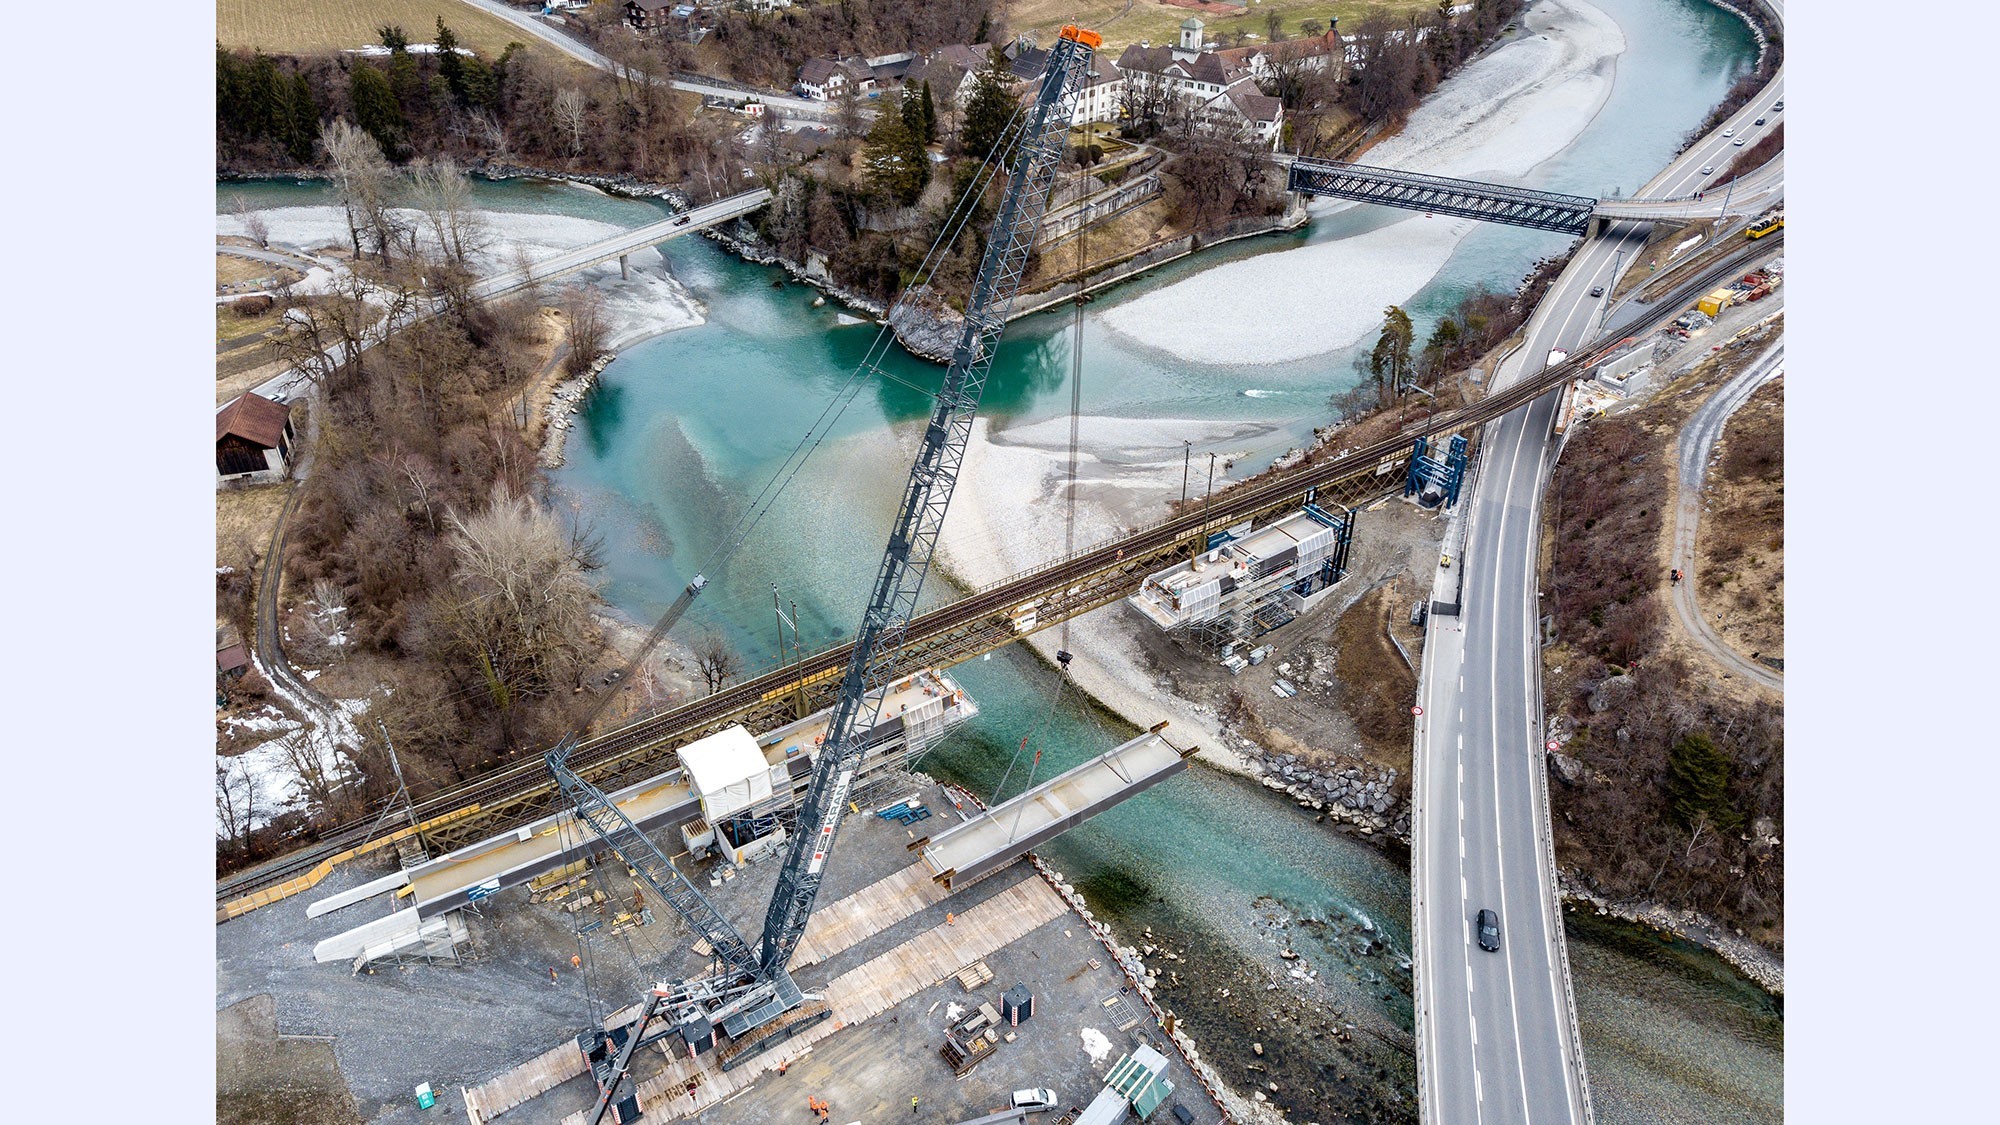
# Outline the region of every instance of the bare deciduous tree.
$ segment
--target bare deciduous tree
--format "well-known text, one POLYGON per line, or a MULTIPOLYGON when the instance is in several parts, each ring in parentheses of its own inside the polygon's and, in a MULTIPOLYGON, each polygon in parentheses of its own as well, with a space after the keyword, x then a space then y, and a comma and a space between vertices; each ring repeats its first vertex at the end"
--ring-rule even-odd
POLYGON ((391 248, 399 245, 403 233, 390 208, 394 172, 374 138, 348 124, 344 118, 338 118, 322 127, 321 141, 327 153, 335 194, 345 214, 356 259, 363 254, 362 234, 367 233, 379 258, 386 264, 390 259, 391 248))
POLYGON ((242 850, 247 849, 247 837, 253 826, 261 803, 255 780, 234 758, 216 763, 216 794, 217 832, 219 840, 242 850))
POLYGON ((573 377, 585 371, 604 350, 609 327, 604 311, 602 295, 592 288, 581 283, 571 285, 565 290, 562 305, 566 324, 565 341, 569 350, 565 359, 565 371, 573 377))
POLYGON ((511 730, 513 706, 521 699, 551 695, 558 687, 574 687, 586 660, 596 593, 585 578, 586 569, 569 534, 556 517, 524 497, 497 486, 488 508, 467 518, 454 511, 447 520, 456 533, 450 542, 456 561, 455 582, 437 616, 458 655, 476 668, 504 730, 511 730))
POLYGON ((467 266, 470 255, 484 247, 486 230, 471 206, 471 186, 469 180, 454 160, 448 157, 418 159, 412 169, 411 176, 415 197, 431 236, 444 260, 461 267, 467 266))
POLYGON ((581 91, 574 88, 565 88, 556 93, 551 102, 551 112, 558 129, 568 136, 570 156, 574 158, 582 152, 585 132, 588 121, 588 101, 581 91))
POLYGON ((714 694, 742 669, 742 662, 740 657, 719 632, 711 629, 700 636, 693 647, 698 669, 710 694, 714 694))
POLYGON ((232 198, 232 210, 244 227, 245 233, 255 241, 258 246, 265 249, 269 249, 269 232, 268 225, 261 213, 250 207, 247 200, 240 194, 234 194, 232 198))
POLYGON ((312 737, 314 731, 308 727, 279 742, 308 799, 311 812, 323 812, 328 810, 333 800, 336 779, 332 772, 337 766, 331 753, 323 753, 321 745, 312 737))

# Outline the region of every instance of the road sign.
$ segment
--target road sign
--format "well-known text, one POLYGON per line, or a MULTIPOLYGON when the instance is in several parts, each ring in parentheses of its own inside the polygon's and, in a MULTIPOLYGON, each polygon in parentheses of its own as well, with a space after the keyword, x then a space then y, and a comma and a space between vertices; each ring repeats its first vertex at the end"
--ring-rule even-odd
POLYGON ((1558 752, 1562 746, 1556 739, 1550 739, 1546 744, 1546 748, 1550 753, 1558 752))
POLYGON ((1413 716, 1422 716, 1423 712, 1423 708, 1419 705, 1413 705, 1411 709, 1413 716))

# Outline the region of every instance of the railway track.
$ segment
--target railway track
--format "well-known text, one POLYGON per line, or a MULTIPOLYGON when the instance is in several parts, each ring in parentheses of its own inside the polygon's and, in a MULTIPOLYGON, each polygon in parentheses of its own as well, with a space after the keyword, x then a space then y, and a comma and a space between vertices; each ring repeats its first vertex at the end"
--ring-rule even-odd
MULTIPOLYGON (((1220 495, 1212 511, 1194 510, 976 590, 910 621, 898 676, 928 664, 948 663, 1016 639, 1123 596, 1166 556, 1209 533, 1294 503, 1304 495, 1348 484, 1350 499, 1400 488, 1401 474, 1380 471, 1391 459, 1406 459, 1414 437, 1436 438, 1470 430, 1522 406, 1586 372, 1598 355, 1630 335, 1654 329, 1678 312, 1685 294, 1701 290, 1783 246, 1782 233, 1720 253, 1705 269, 1649 303, 1641 320, 1589 342, 1565 360, 1488 397, 1329 460, 1245 483, 1220 495), (1027 628, 1015 628, 1009 613, 1039 599, 1052 601, 1027 628), (927 645, 932 638, 963 639, 958 647, 927 645)), ((819 683, 827 695, 847 662, 852 643, 842 643, 682 706, 644 718, 583 743, 571 757, 571 767, 607 790, 659 771, 670 750, 759 711, 767 718, 797 714, 792 699, 819 683)), ((553 811, 552 784, 538 755, 415 803, 416 820, 424 826, 451 824, 450 836, 465 841, 527 823, 553 811)), ((373 817, 334 828, 310 847, 218 881, 217 902, 230 901, 293 879, 333 857, 386 838, 391 830, 373 817)))

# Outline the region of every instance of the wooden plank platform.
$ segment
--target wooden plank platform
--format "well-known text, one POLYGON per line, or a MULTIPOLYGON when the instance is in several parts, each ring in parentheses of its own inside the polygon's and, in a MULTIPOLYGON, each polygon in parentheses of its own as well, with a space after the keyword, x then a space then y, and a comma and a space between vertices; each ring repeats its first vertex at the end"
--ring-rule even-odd
POLYGON ((920 862, 884 878, 814 913, 791 961, 791 972, 821 962, 924 908, 943 900, 950 892, 933 881, 926 866, 920 862))
MULTIPOLYGON (((756 1080, 824 1037, 884 1011, 926 987, 953 977, 960 968, 1001 948, 1069 911, 1067 905, 1041 878, 1029 878, 958 916, 953 924, 940 925, 835 979, 822 992, 834 1014, 732 1071, 722 1072, 714 1052, 694 1059, 671 1054, 662 1072, 638 1086, 645 1125, 675 1120, 700 1112, 755 1084, 756 1080)), ((564 1119, 564 1125, 583 1125, 589 1114, 581 1111, 564 1119)), ((893 876, 874 886, 891 883, 893 876)))
POLYGON ((496 1116, 588 1071, 588 1063, 578 1043, 573 1038, 524 1064, 476 1086, 461 1088, 471 1125, 480 1125, 496 1116))

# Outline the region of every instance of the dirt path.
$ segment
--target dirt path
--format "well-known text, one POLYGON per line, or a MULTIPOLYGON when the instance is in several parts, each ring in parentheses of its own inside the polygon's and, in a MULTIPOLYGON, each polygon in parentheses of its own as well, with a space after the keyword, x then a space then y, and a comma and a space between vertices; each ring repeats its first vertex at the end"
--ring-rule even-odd
POLYGON ((1683 579, 1673 587, 1670 601, 1677 618, 1690 635, 1726 667, 1756 683, 1782 693, 1785 680, 1778 671, 1746 657, 1724 641, 1704 617, 1697 602, 1695 570, 1697 533, 1703 501, 1703 485, 1709 460, 1729 418, 1765 382, 1782 374, 1783 342, 1780 337, 1693 414, 1680 433, 1678 447, 1678 501, 1675 513, 1673 565, 1682 571, 1683 579))

